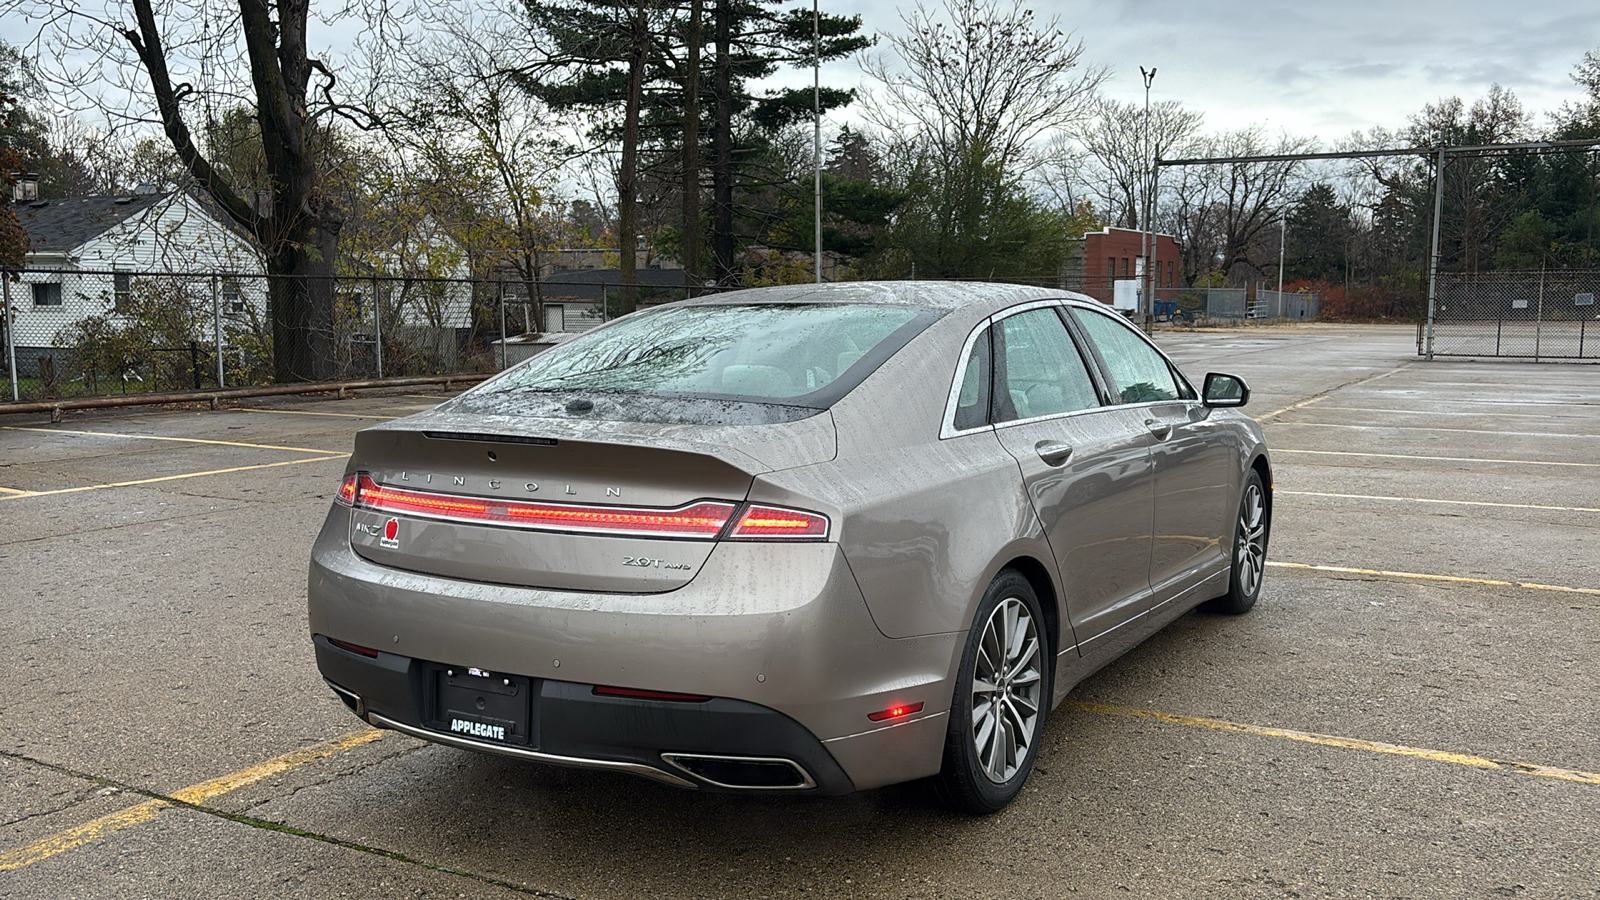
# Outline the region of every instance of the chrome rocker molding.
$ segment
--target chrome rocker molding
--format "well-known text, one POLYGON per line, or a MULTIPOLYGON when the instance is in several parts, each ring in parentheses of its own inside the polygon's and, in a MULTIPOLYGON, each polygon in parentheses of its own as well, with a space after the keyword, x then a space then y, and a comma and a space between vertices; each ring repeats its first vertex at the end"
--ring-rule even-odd
POLYGON ((569 757, 480 742, 438 732, 428 731, 391 720, 377 713, 369 712, 367 716, 368 722, 376 727, 395 730, 415 737, 464 749, 487 752, 545 763, 574 767, 615 771, 638 775, 678 787, 698 789, 697 784, 652 766, 632 762, 569 757))
POLYGON ((816 782, 803 766, 790 759, 773 757, 732 756, 694 753, 677 753, 667 752, 660 755, 663 760, 693 777, 719 788, 743 791, 766 791, 807 790, 817 787, 816 782), (793 769, 802 781, 798 785, 745 785, 720 782, 697 773, 685 766, 680 760, 702 760, 718 762, 785 765, 793 769))

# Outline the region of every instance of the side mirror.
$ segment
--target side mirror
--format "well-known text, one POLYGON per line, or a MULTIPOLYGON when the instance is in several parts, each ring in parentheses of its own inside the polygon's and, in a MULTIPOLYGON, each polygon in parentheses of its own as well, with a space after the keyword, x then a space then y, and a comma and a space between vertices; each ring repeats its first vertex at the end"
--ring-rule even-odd
POLYGON ((1202 393, 1204 407, 1213 408, 1242 407, 1249 401, 1250 393, 1247 383, 1237 376, 1220 373, 1209 373, 1205 376, 1202 393))

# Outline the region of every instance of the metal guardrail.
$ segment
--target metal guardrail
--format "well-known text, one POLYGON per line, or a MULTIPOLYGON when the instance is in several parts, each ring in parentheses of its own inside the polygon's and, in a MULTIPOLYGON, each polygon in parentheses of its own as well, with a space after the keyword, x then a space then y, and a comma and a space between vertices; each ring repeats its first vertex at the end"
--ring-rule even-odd
POLYGON ((0 403, 0 415, 50 412, 52 423, 59 423, 66 411, 201 402, 216 410, 223 401, 260 397, 328 393, 334 393, 343 398, 348 391, 440 384, 448 389, 455 384, 475 384, 490 376, 485 374, 468 374, 306 384, 293 384, 201 391, 156 392, 119 396, 0 403))

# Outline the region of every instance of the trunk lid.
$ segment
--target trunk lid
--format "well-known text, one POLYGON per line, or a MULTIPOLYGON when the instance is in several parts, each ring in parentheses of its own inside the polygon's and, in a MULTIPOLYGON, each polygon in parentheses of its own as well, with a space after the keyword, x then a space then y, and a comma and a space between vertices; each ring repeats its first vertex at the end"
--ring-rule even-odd
POLYGON ((352 512, 350 542, 359 555, 381 565, 472 581, 578 591, 645 593, 673 590, 691 581, 714 547, 715 523, 744 500, 755 477, 766 472, 829 460, 835 453, 834 427, 829 413, 775 425, 692 425, 548 419, 435 411, 359 432, 349 471, 366 473, 369 487, 352 512))

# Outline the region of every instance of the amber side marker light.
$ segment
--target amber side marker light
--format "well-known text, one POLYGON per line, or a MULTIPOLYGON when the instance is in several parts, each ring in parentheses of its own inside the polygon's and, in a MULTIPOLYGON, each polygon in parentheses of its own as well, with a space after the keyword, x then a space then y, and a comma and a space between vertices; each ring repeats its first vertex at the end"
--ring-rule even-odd
POLYGON ((880 722, 900 718, 921 711, 925 705, 922 701, 910 704, 898 705, 885 710, 868 714, 869 721, 880 722))

